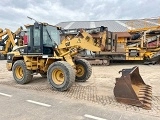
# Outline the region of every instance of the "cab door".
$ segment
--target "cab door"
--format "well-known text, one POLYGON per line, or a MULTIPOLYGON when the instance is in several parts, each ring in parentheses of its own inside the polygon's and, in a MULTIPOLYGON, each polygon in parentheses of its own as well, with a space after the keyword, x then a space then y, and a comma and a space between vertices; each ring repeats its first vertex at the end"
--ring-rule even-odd
POLYGON ((41 28, 40 30, 41 26, 37 27, 39 28, 34 27, 33 30, 33 47, 32 52, 38 54, 36 53, 42 54, 43 53, 42 50, 43 49, 42 46, 42 41, 43 43, 42 39, 41 28))
POLYGON ((27 37, 28 45, 25 49, 25 53, 23 54, 43 54, 43 40, 42 29, 43 25, 39 24, 41 25, 36 24, 38 25, 35 25, 27 27, 27 37))

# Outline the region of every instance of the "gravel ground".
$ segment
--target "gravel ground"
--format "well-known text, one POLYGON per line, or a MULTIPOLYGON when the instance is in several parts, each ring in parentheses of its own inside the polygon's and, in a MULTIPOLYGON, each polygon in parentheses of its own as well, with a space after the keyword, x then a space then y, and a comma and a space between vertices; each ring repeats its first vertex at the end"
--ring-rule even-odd
POLYGON ((41 91, 46 92, 53 92, 71 98, 79 100, 84 100, 95 103, 101 104, 101 105, 113 108, 117 108, 120 110, 124 110, 134 112, 136 112, 149 115, 160 116, 160 87, 159 89, 160 82, 159 78, 160 78, 159 72, 160 70, 160 66, 159 64, 155 65, 151 65, 131 64, 112 64, 109 66, 92 66, 93 72, 91 77, 87 82, 83 83, 74 83, 74 84, 71 88, 71 89, 65 92, 61 92, 53 91, 47 81, 47 79, 41 78, 40 75, 35 75, 33 80, 28 84, 24 85, 20 85, 15 82, 12 75, 12 72, 8 71, 7 72, 6 65, 5 67, 6 61, 1 59, 0 64, 0 84, 2 84, 14 87, 21 89, 29 89, 41 91), (115 78, 122 76, 118 72, 123 69, 126 68, 131 68, 135 66, 138 66, 139 68, 140 73, 145 83, 151 86, 152 86, 152 96, 153 94, 152 101, 152 109, 150 110, 145 110, 141 108, 136 107, 122 104, 116 102, 114 98, 113 91, 113 89, 115 85, 115 78))

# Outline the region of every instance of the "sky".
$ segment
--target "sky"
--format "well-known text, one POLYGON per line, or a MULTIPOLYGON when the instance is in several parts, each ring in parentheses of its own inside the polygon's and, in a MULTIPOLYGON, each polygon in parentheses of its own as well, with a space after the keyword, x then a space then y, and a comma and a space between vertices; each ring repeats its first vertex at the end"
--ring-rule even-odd
POLYGON ((55 25, 61 22, 70 21, 88 21, 109 20, 115 20, 134 19, 145 18, 156 17, 160 16, 160 12, 159 8, 160 4, 160 0, 3 0, 0 5, 0 28, 8 28, 12 30, 13 31, 17 29, 17 28, 21 26, 25 28, 24 25, 27 24, 31 24, 35 22, 27 18, 27 16, 31 17, 41 22, 46 22, 55 25))

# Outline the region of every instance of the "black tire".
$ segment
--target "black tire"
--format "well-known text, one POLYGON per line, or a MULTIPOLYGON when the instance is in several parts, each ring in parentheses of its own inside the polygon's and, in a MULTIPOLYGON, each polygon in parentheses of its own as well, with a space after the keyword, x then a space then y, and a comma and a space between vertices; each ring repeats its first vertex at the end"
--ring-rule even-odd
POLYGON ((45 73, 41 73, 39 74, 43 77, 41 78, 47 78, 47 72, 45 73))
POLYGON ((59 62, 55 62, 50 65, 47 72, 47 78, 51 86, 54 90, 63 91, 65 91, 70 88, 75 81, 75 71, 72 66, 68 63, 64 61, 57 61, 59 62))
POLYGON ((15 62, 12 68, 13 76, 15 80, 18 84, 25 84, 31 81, 33 77, 32 72, 31 70, 27 70, 26 66, 23 60, 19 60, 15 62))
POLYGON ((79 82, 84 82, 89 79, 92 73, 92 68, 90 64, 87 60, 83 59, 78 59, 75 61, 77 73, 76 74, 76 81, 79 82))

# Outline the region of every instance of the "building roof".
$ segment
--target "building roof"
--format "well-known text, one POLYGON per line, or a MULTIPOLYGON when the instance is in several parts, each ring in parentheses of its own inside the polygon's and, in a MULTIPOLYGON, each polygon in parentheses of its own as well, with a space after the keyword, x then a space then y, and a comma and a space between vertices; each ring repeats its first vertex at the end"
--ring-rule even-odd
POLYGON ((137 19, 135 20, 111 20, 95 21, 76 21, 62 22, 57 24, 56 26, 62 27, 62 28, 66 29, 70 29, 87 28, 93 28, 102 26, 107 27, 108 27, 108 30, 114 32, 127 32, 129 30, 143 28, 151 27, 156 26, 160 26, 160 19, 137 19))

